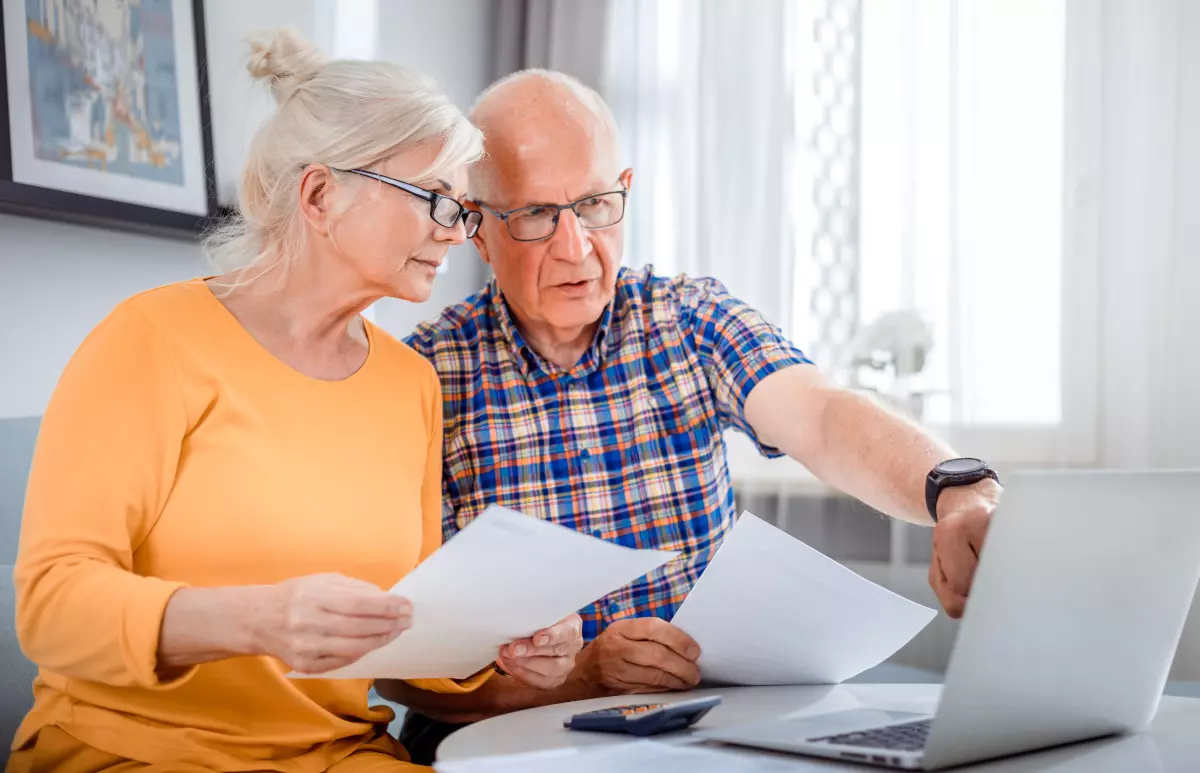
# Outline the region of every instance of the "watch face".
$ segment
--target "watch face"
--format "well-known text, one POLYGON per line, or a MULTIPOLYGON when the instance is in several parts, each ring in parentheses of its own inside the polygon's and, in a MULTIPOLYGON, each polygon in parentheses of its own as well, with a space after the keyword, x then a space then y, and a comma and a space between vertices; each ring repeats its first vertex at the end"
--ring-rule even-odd
POLYGON ((973 458, 960 458, 946 461, 939 465, 938 470, 944 474, 955 475, 968 473, 979 469, 985 465, 981 460, 973 458))

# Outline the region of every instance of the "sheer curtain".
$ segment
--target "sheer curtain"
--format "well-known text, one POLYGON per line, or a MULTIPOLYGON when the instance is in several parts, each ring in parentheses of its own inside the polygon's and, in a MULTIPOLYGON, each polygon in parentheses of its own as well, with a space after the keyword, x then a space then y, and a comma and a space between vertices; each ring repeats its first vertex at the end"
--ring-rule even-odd
POLYGON ((1200 342, 1200 217, 1200 51, 1200 8, 1189 0, 1109 0, 1097 26, 1103 85, 1095 108, 1103 133, 1101 139, 1102 176, 1098 191, 1101 312, 1096 325, 1101 355, 1098 450, 1099 462, 1111 466, 1200 467, 1200 403, 1194 398, 1200 379, 1200 362, 1195 355, 1200 342))
POLYGON ((860 323, 891 308, 917 308, 934 323, 935 344, 926 374, 933 394, 925 419, 961 446, 1010 464, 1151 467, 1200 465, 1200 404, 1190 398, 1200 367, 1190 353, 1200 341, 1200 311, 1191 299, 1200 287, 1200 229, 1192 213, 1200 200, 1199 57, 1190 42, 1200 38, 1200 10, 1185 0, 994 0, 966 3, 949 0, 913 0, 864 6, 860 323))
POLYGON ((912 309, 932 324, 934 344, 924 372, 925 420, 974 452, 1014 462, 1087 462, 1095 455, 1091 432, 1095 359, 1083 357, 1088 318, 1095 301, 1093 288, 1063 279, 1094 273, 1096 256, 1073 245, 1065 224, 1088 213, 1063 193, 1083 179, 1082 160, 1068 153, 1067 133, 1079 129, 1069 110, 1067 0, 1014 0, 962 3, 951 0, 913 0, 902 3, 866 5, 863 16, 862 254, 859 296, 862 325, 893 309, 912 309))
POLYGON ((706 0, 611 1, 602 91, 613 109, 622 134, 625 155, 636 174, 627 230, 626 264, 636 266, 654 265, 659 274, 714 275, 779 326, 790 327, 794 240, 792 157, 795 139, 791 56, 791 3, 784 0, 706 0))

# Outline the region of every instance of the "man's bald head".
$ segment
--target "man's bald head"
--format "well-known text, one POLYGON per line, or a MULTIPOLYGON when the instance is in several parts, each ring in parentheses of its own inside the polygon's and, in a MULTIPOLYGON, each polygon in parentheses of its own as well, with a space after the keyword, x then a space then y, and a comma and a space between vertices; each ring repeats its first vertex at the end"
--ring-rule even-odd
POLYGON ((517 182, 528 176, 535 165, 553 163, 563 155, 577 159, 585 157, 604 167, 603 176, 615 179, 620 170, 618 131, 611 111, 599 94, 571 76, 549 70, 531 69, 518 72, 499 80, 480 95, 470 113, 470 118, 483 132, 485 139, 485 158, 471 166, 469 187, 472 197, 509 207, 512 202, 496 202, 506 195, 507 183, 517 182))

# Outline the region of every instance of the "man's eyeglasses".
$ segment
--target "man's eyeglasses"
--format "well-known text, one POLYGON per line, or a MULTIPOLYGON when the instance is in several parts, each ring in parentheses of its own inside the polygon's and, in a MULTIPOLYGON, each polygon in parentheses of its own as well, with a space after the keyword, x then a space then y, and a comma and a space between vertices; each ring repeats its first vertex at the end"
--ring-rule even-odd
POLYGON ((447 228, 455 228, 461 219, 466 229, 466 238, 472 238, 477 232, 482 221, 482 213, 463 207, 458 201, 438 193, 374 172, 362 169, 334 170, 367 177, 397 188, 426 201, 430 203, 430 217, 437 224, 447 228))
POLYGON ((583 229, 594 230, 609 227, 622 221, 628 190, 623 188, 616 191, 594 194, 566 204, 539 204, 501 212, 477 200, 473 202, 505 222, 512 238, 517 241, 529 242, 542 240, 554 235, 563 210, 573 210, 583 229))

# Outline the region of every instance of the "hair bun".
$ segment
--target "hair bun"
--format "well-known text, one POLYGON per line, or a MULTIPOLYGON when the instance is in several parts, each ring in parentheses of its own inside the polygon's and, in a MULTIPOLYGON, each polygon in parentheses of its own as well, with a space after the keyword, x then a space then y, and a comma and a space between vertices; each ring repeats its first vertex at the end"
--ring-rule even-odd
POLYGON ((250 39, 250 57, 246 68, 255 80, 268 80, 276 104, 281 105, 291 97, 300 86, 316 77, 327 60, 324 55, 295 29, 285 28, 276 30, 261 31, 253 34, 250 39))

